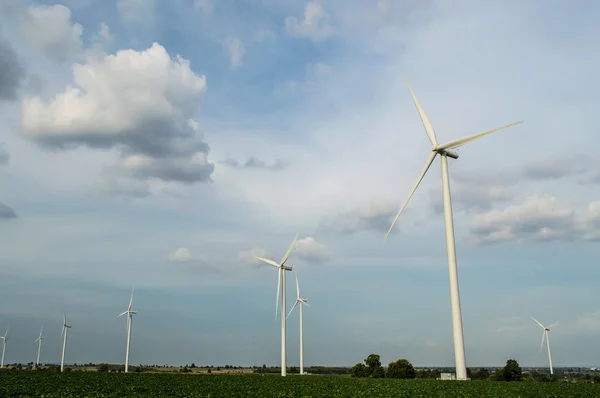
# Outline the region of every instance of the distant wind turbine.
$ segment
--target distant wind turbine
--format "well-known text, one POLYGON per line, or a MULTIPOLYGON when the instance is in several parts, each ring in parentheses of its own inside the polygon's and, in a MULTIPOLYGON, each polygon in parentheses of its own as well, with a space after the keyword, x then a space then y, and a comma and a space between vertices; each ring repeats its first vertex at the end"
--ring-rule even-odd
POLYGON ((551 354, 549 339, 549 332, 551 328, 559 324, 557 322, 547 327, 543 325, 537 320, 535 318, 531 317, 543 330, 543 333, 540 348, 540 353, 543 348, 544 340, 545 339, 547 343, 548 359, 549 361, 550 373, 553 374, 553 368, 551 354))
POLYGON ((128 372, 129 358, 130 349, 131 335, 131 330, 132 318, 133 314, 137 314, 137 312, 131 309, 132 305, 132 301, 134 292, 134 286, 131 293, 129 305, 127 310, 119 315, 117 316, 120 317, 127 314, 127 340, 126 351, 125 368, 125 372, 128 372))
POLYGON ((410 191, 406 200, 398 212, 385 237, 384 242, 392 231, 396 222, 412 196, 437 155, 441 157, 442 180, 446 242, 448 260, 452 317, 456 372, 456 380, 467 380, 461 312, 459 294, 453 222, 451 198, 447 157, 457 159, 459 154, 452 150, 486 135, 522 122, 517 122, 442 144, 437 143, 434 129, 407 80, 406 82, 429 139, 432 145, 431 152, 425 166, 416 182, 410 191))
POLYGON ((43 330, 43 326, 40 331, 39 337, 33 342, 38 342, 38 350, 36 363, 36 367, 38 367, 40 362, 40 357, 42 342, 43 338, 42 334, 43 330))
POLYGON ((2 368, 4 367, 5 349, 6 351, 7 340, 9 339, 8 334, 9 329, 8 326, 4 336, 0 336, 0 340, 1 338, 3 341, 2 357, 0 363, 0 368, 2 368))
POLYGON ((296 285, 297 297, 296 301, 294 305, 287 316, 288 318, 299 303, 300 305, 299 309, 300 315, 300 371, 300 375, 304 375, 303 347, 303 306, 306 305, 310 307, 306 299, 300 297, 299 285, 297 273, 296 271, 296 285))
POLYGON ((67 324, 66 315, 65 313, 64 318, 63 326, 61 332, 61 337, 63 337, 63 344, 62 349, 61 364, 60 371, 63 372, 64 370, 64 363, 65 353, 67 341, 67 336, 68 328, 69 330, 72 326, 67 324))
POLYGON ((286 376, 286 276, 285 271, 290 271, 293 269, 284 265, 295 245, 298 235, 298 233, 280 263, 267 259, 256 256, 254 257, 257 259, 278 268, 278 282, 275 314, 277 319, 280 290, 281 292, 281 299, 282 303, 281 310, 282 327, 281 334, 281 376, 286 376))

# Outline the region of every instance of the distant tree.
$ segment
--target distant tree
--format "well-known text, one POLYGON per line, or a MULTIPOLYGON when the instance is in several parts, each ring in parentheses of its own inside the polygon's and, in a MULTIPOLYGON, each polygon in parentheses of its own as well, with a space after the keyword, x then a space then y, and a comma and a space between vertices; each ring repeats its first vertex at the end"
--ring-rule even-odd
POLYGON ((385 377, 385 372, 382 366, 381 367, 380 355, 376 354, 370 354, 364 361, 367 366, 368 377, 376 378, 380 378, 385 377))
POLYGON ((196 368, 195 362, 194 364, 193 362, 190 366, 190 368, 196 368))
POLYGON ((406 359, 400 359, 396 361, 389 363, 385 378, 414 379, 416 376, 416 372, 412 364, 406 359))
POLYGON ((363 363, 358 363, 352 367, 351 372, 351 377, 361 378, 368 377, 368 373, 367 368, 363 363))
POLYGON ((297 367, 293 366, 289 368, 289 373, 295 374, 299 374, 299 367, 297 367))
POLYGON ((216 370, 219 371, 221 370, 220 367, 217 367, 216 370))
POLYGON ((207 372, 208 374, 212 373, 211 369, 209 368, 208 367, 207 372))
POLYGON ((592 381, 593 379, 593 383, 598 384, 600 384, 600 375, 597 375, 593 376, 592 381))
POLYGON ((513 359, 508 359, 505 366, 502 370, 501 374, 504 381, 521 381, 522 374, 522 370, 517 361, 513 359))
POLYGON ((472 378, 476 380, 488 380, 490 377, 490 373, 488 369, 486 368, 480 368, 478 371, 472 374, 472 378))
POLYGON ((105 373, 109 371, 109 369, 108 364, 102 364, 98 366, 97 371, 103 373, 105 373))

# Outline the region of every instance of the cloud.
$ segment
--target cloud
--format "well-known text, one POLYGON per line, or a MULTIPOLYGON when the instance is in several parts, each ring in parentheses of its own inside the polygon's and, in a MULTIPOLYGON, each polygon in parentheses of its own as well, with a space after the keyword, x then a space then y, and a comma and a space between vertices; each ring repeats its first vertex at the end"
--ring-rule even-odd
POLYGON ((338 214, 332 217, 324 217, 321 221, 319 228, 325 231, 343 234, 353 234, 362 231, 370 231, 387 232, 395 215, 399 209, 399 205, 386 200, 378 199, 374 199, 368 202, 365 202, 355 209, 350 211, 338 214))
POLYGON ((32 47, 54 61, 60 63, 64 62, 69 56, 80 53, 82 49, 82 42, 81 37, 83 33, 83 28, 81 24, 71 22, 71 13, 70 9, 62 5, 57 4, 49 6, 29 6, 26 11, 21 17, 20 27, 24 35, 32 47))
POLYGON ((526 163, 523 169, 523 176, 532 180, 546 180, 550 179, 554 180, 574 175, 580 174, 586 171, 586 166, 583 162, 584 159, 580 156, 571 156, 562 158, 552 157, 548 157, 536 160, 526 163))
POLYGON ((478 215, 471 226, 471 232, 477 243, 492 243, 511 240, 520 241, 554 241, 558 240, 567 241, 575 240, 594 241, 600 239, 600 201, 590 203, 586 211, 577 211, 566 203, 550 195, 534 195, 525 199, 522 204, 510 206, 502 211, 492 211, 478 215))
POLYGON ((305 7, 304 14, 304 19, 300 21, 297 17, 289 17, 285 18, 285 26, 286 30, 290 35, 307 37, 314 41, 325 39, 333 34, 333 28, 331 27, 330 16, 322 7, 320 3, 316 2, 308 2, 305 7))
POLYGON ((4 143, 0 143, 0 166, 7 165, 9 164, 10 156, 9 152, 6 150, 5 145, 4 143))
POLYGON ((200 267, 205 268, 212 269, 216 270, 216 267, 210 263, 192 254, 191 249, 184 247, 180 247, 168 255, 168 259, 170 262, 194 267, 200 267))
POLYGON ((594 313, 581 316, 577 318, 574 325, 576 329, 589 331, 593 332, 600 331, 600 311, 594 313))
POLYGON ((273 163, 269 165, 265 163, 265 162, 254 157, 250 157, 242 165, 238 160, 231 158, 226 159, 220 162, 221 163, 234 168, 239 169, 263 169, 277 171, 285 169, 289 164, 287 161, 280 159, 276 159, 273 163))
MULTIPOLYGON (((480 178, 476 177, 470 180, 467 178, 453 178, 451 186, 453 211, 458 211, 462 210, 468 212, 485 210, 490 210, 493 204, 511 200, 514 196, 507 186, 509 183, 503 184, 492 177, 490 178, 480 178)), ((430 189, 430 195, 432 199, 433 210, 437 214, 443 213, 443 201, 441 188, 430 189)))
POLYGON ((147 182, 124 178, 117 178, 113 179, 105 179, 97 183, 92 192, 99 195, 118 196, 124 196, 138 198, 144 198, 151 195, 150 186, 146 183, 147 182))
POLYGON ((117 148, 120 152, 120 160, 105 173, 115 179, 120 176, 133 179, 146 180, 153 178, 164 181, 176 181, 185 183, 208 182, 215 166, 208 161, 209 146, 204 142, 198 123, 192 119, 202 93, 206 88, 205 76, 199 76, 191 70, 189 61, 178 56, 173 60, 161 45, 154 43, 150 48, 139 52, 130 49, 88 58, 87 63, 73 65, 74 86, 68 85, 62 93, 47 101, 39 97, 25 98, 22 103, 21 124, 24 134, 42 147, 66 149, 82 146, 98 149, 117 148))
POLYGON ((10 43, 9 43, 0 37, 0 100, 13 100, 17 99, 17 93, 26 74, 24 66, 10 43))
POLYGON ((7 205, 1 202, 0 203, 0 219, 12 219, 17 218, 17 215, 13 209, 7 205))
POLYGON ((122 20, 126 22, 147 22, 153 18, 154 10, 154 0, 117 0, 117 10, 122 20))
POLYGON ((201 9, 205 15, 211 15, 214 9, 214 5, 213 0, 194 0, 194 8, 199 9, 201 9))
POLYGON ((262 248, 256 247, 249 250, 240 251, 237 256, 237 260, 242 262, 246 264, 257 266, 262 265, 267 265, 261 261, 256 259, 256 257, 268 258, 268 252, 262 248))
POLYGON ((308 262, 321 263, 329 260, 331 256, 323 244, 321 244, 312 237, 308 237, 301 239, 297 240, 295 246, 294 251, 292 252, 294 256, 300 259, 308 262))
POLYGON ((227 37, 221 41, 224 48, 228 55, 230 62, 230 69, 236 69, 243 66, 243 61, 245 53, 245 48, 243 42, 239 38, 233 37, 227 37))

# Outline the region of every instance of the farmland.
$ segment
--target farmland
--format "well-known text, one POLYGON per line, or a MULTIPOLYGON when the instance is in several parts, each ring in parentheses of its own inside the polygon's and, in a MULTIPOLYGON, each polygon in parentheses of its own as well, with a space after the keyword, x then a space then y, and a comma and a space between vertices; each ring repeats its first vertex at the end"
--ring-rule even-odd
POLYGON ((364 397, 499 397, 600 397, 600 384, 558 382, 554 383, 526 382, 517 383, 485 381, 456 382, 431 380, 359 379, 340 376, 290 376, 286 378, 267 375, 223 375, 136 373, 128 374, 85 372, 52 373, 48 372, 1 372, 0 377, 0 397, 189 397, 364 397))

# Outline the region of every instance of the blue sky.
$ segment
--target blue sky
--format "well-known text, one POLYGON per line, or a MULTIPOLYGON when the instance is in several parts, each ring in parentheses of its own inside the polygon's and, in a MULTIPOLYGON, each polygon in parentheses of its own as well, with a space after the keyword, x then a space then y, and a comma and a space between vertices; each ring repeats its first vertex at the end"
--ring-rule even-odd
MULTIPOLYGON (((450 166, 467 366, 498 365, 513 357, 526 366, 547 365, 547 357, 538 351, 542 332, 529 316, 548 324, 561 322, 550 334, 555 365, 598 365, 599 300, 600 172, 589 149, 596 145, 600 57, 594 49, 600 5, 590 2, 504 2, 384 1, 324 0, 320 2, 203 0, 174 2, 144 0, 37 2, 4 0, 0 7, 0 118, 0 310, 0 331, 10 325, 11 335, 5 359, 10 363, 35 360, 37 332, 44 325, 43 363, 59 361, 61 316, 66 311, 71 325, 67 362, 124 362, 125 322, 115 316, 125 310, 132 285, 136 286, 131 363, 278 365, 280 326, 274 315, 277 272, 253 261, 252 254, 280 259, 297 232, 301 235, 289 263, 298 271, 302 294, 313 305, 304 312, 306 365, 352 365, 376 351, 385 363, 404 357, 421 366, 454 365, 441 195, 440 162, 434 163, 387 243, 380 244, 391 220, 427 159, 430 146, 403 79, 407 76, 443 142, 522 119, 526 122, 462 147, 450 166)), ((298 318, 289 317, 288 364, 298 363, 298 318)), ((295 294, 290 274, 288 304, 295 294)))

